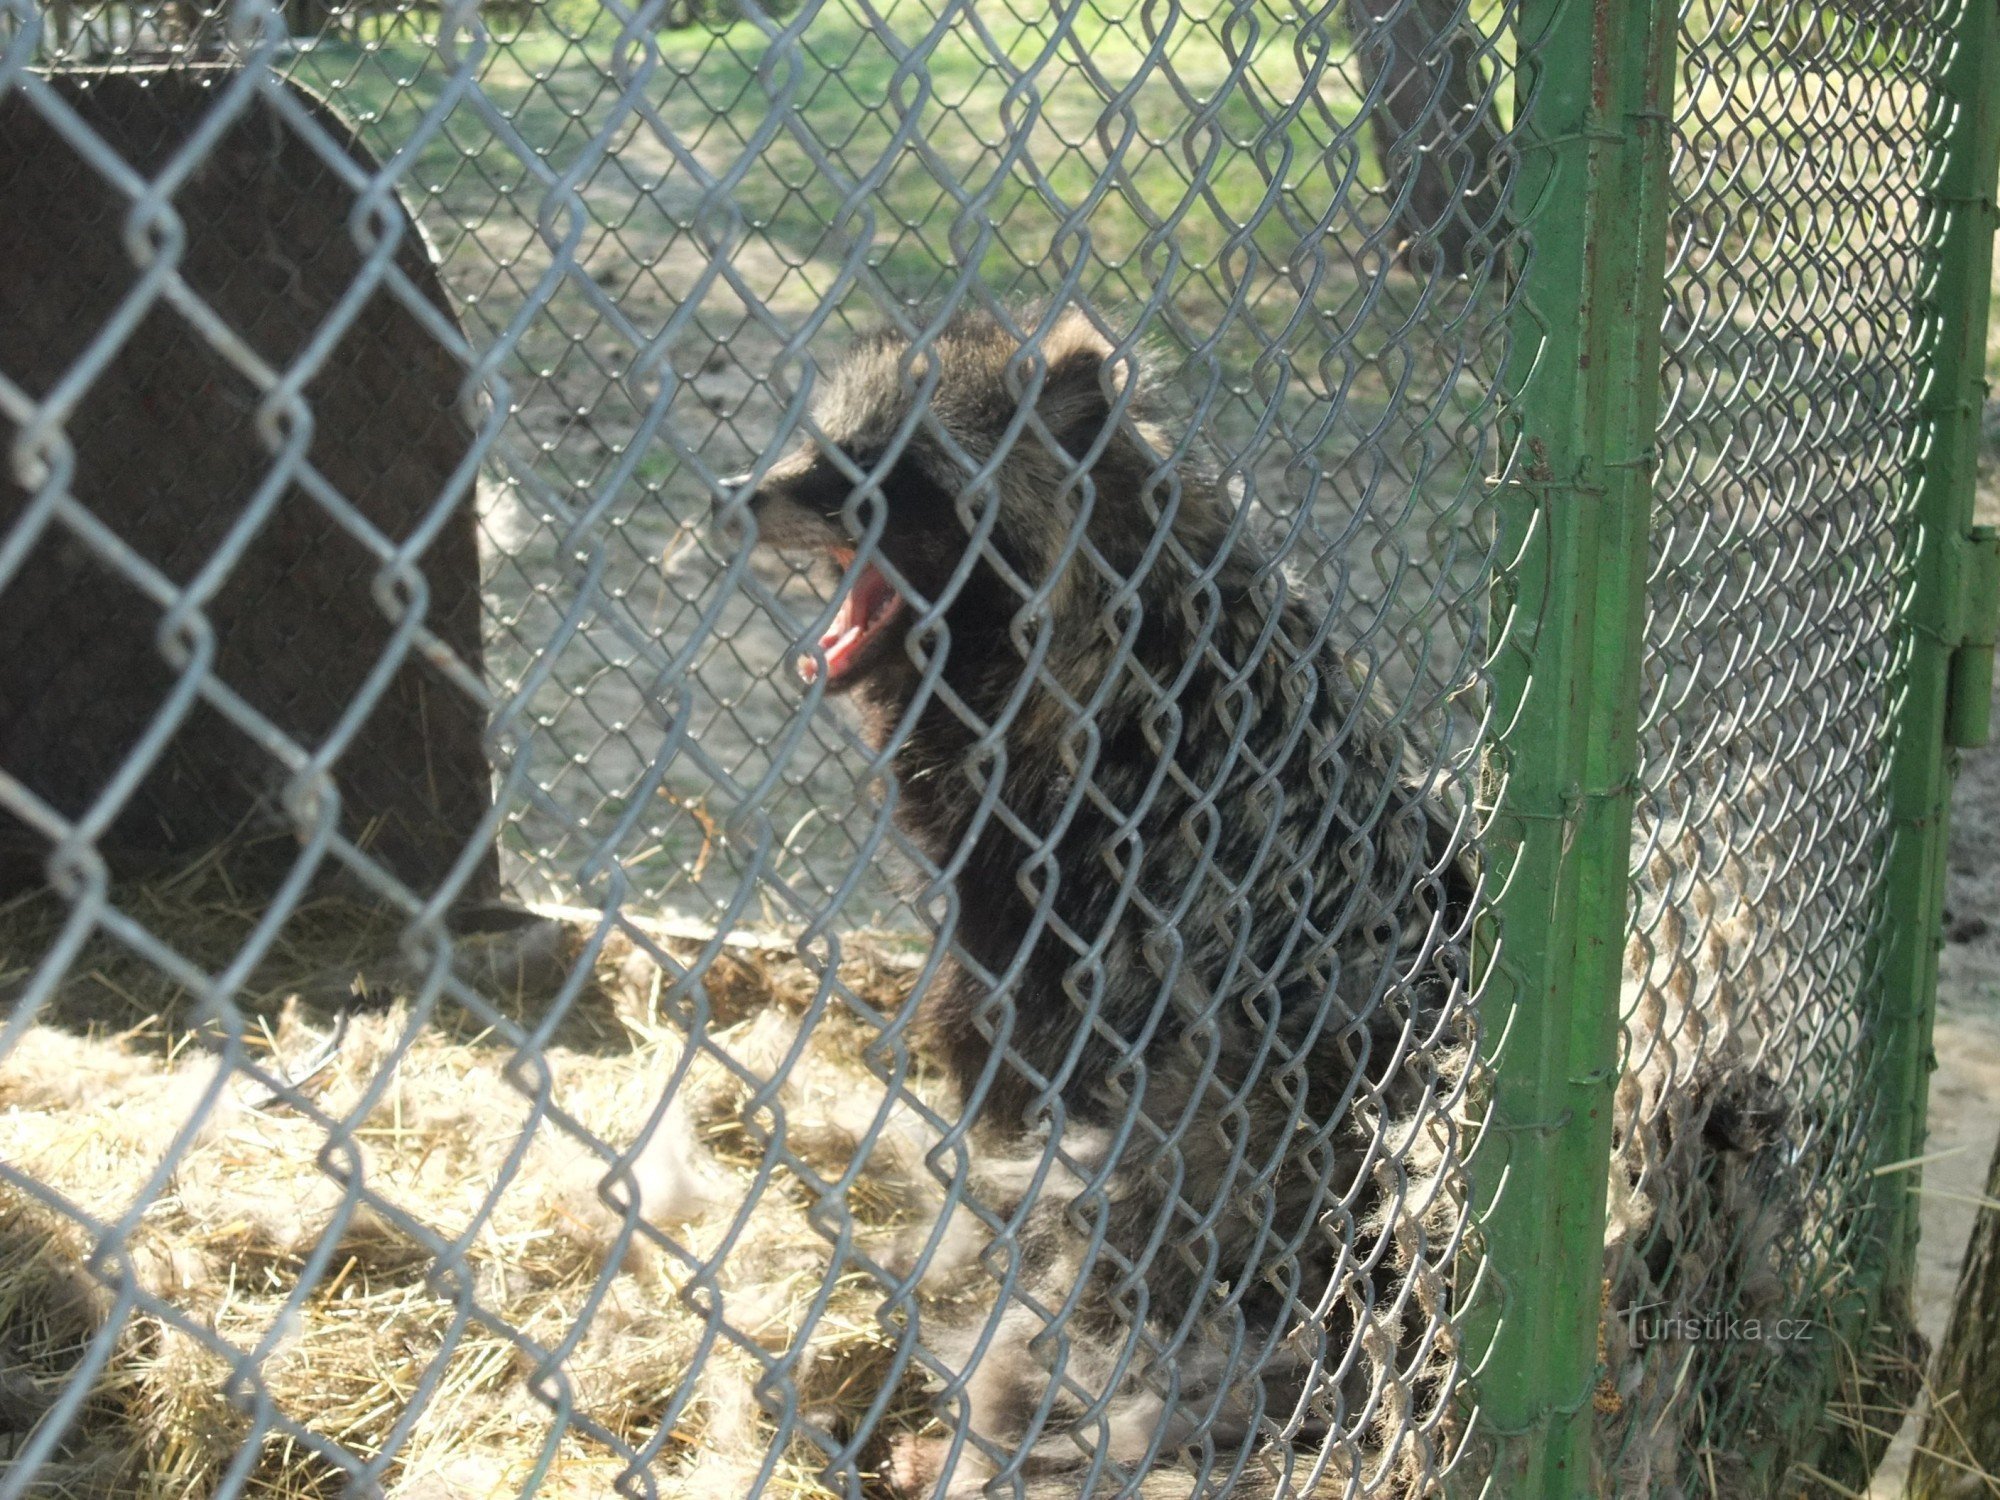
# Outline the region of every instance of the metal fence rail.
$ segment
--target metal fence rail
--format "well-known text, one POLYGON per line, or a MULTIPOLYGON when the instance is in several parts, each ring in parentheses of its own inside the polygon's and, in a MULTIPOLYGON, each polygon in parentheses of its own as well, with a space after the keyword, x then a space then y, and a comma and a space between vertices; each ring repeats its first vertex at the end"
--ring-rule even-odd
POLYGON ((1015 8, 990 0, 404 3, 0 0, 0 1431, 0 1495, 1749 1495, 1864 1482, 1920 1364, 1906 1300, 1949 750, 1974 738, 1957 652, 1987 639, 1959 394, 1978 380, 1992 196, 1993 6, 1385 0, 1015 8))

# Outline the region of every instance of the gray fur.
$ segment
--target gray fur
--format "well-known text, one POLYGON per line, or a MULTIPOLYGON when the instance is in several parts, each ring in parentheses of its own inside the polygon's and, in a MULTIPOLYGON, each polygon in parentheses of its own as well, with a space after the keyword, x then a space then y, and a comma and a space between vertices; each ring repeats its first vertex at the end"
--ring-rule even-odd
POLYGON ((1025 1474, 1080 1463, 1095 1446, 1129 1473, 1171 1446, 1239 1444, 1254 1432, 1294 1438, 1390 1417, 1416 1403, 1397 1352, 1441 1310, 1433 1268, 1455 1212, 1438 1182, 1465 1045, 1464 950, 1474 887, 1459 820, 1311 607, 1249 535, 1217 478, 1186 458, 1170 466, 1154 393, 1088 320, 1072 312, 1031 327, 1030 352, 991 317, 959 316, 919 353, 890 335, 865 342, 820 382, 812 408, 819 440, 774 464, 749 506, 765 542, 879 563, 908 602, 894 634, 847 683, 875 744, 893 747, 896 819, 956 891, 950 956, 923 1001, 928 1036, 981 1121, 989 1162, 1063 1161, 1033 1205, 993 1167, 983 1190, 1024 1269, 1018 1302, 999 1310, 966 1400, 985 1461, 962 1460, 961 1488, 1015 1454, 1025 1474), (1033 1416, 1055 1362, 1070 1404, 1123 1392, 1075 1430, 1033 1416), (1078 1289, 1064 1354, 1035 1341, 1051 1311, 1078 1289), (880 486, 858 494, 834 448, 880 486), (1143 1329, 1131 1361, 1113 1357, 1143 1329), (1020 394, 1041 375, 1031 412, 1020 394))

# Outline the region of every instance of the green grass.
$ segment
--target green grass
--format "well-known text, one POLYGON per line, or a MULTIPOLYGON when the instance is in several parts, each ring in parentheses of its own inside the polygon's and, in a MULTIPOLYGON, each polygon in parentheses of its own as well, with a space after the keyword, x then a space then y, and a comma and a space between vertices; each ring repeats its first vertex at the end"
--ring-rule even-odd
MULTIPOLYGON (((682 150, 730 187, 724 196, 747 230, 802 266, 862 253, 897 291, 920 298, 969 260, 993 286, 1044 280, 1050 244, 1081 252, 1129 295, 1140 295, 1174 248, 1187 276, 1220 274, 1233 239, 1248 238, 1266 263, 1280 267, 1310 258, 1324 228, 1280 207, 1280 185, 1307 202, 1349 199, 1366 215, 1380 176, 1355 122, 1360 109, 1343 36, 1274 9, 1239 16, 1223 6, 1182 18, 1169 57, 1113 109, 1086 69, 1118 88, 1144 70, 1143 19, 1107 13, 1081 16, 1057 44, 1052 16, 975 27, 961 20, 917 60, 906 49, 927 41, 918 17, 892 43, 853 12, 829 7, 790 54, 748 23, 663 33, 643 93, 682 150), (788 123, 748 155, 761 127, 788 110, 788 123), (1107 163, 1119 164, 1110 191, 1091 201, 1107 163), (1231 84, 1233 49, 1248 60, 1244 74, 1231 84), (1025 136, 1032 168, 1008 153, 1025 136), (1089 204, 1080 226, 1065 233, 1064 220, 1089 204), (1272 90, 1299 96, 1288 108, 1272 90)), ((568 32, 543 26, 498 38, 482 68, 481 87, 552 169, 572 168, 599 129, 623 146, 647 135, 616 107, 618 87, 603 76, 616 53, 616 31, 599 12, 568 32)), ((319 44, 298 62, 297 76, 328 94, 382 148, 401 142, 449 82, 444 62, 428 41, 395 31, 383 38, 319 44)), ((419 153, 411 181, 457 224, 476 228, 504 195, 539 191, 503 143, 463 105, 419 153)), ((604 163, 583 187, 655 193, 673 180, 621 161, 604 163)), ((682 198, 699 196, 683 172, 682 198)))

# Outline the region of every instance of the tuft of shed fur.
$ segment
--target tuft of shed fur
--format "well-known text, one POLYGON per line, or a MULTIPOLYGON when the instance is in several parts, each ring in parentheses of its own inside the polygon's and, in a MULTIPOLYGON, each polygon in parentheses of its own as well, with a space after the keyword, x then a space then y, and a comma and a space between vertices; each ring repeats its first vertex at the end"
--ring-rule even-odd
POLYGON ((1815 1435, 1787 1426, 1793 1404, 1835 1401, 1829 1429, 1851 1426, 1867 1473, 1912 1400, 1924 1342, 1901 1305, 1886 1306, 1850 1374, 1828 1347, 1836 1337, 1835 1304, 1853 1290, 1834 1248, 1851 1237, 1853 1204, 1842 1197, 1839 1125, 1805 1102, 1813 1061, 1792 1055, 1773 1005, 1802 956, 1789 946, 1826 909, 1811 866, 1770 830, 1784 823, 1761 773, 1715 761, 1685 770, 1690 793, 1670 805, 1643 798, 1636 823, 1638 909, 1622 975, 1627 1057, 1615 1096, 1594 1453, 1597 1491, 1613 1495, 1744 1497, 1763 1494, 1815 1435), (1822 1388, 1837 1369, 1863 1392, 1822 1388), (1716 1404, 1757 1396, 1717 1424, 1716 1404), (1748 1453, 1760 1453, 1768 1472, 1751 1469, 1748 1453))

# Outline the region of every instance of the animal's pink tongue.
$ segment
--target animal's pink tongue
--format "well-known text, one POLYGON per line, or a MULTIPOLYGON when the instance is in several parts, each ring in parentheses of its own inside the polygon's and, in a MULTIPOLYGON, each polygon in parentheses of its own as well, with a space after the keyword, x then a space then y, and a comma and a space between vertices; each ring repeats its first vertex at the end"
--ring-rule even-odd
MULTIPOLYGON (((837 682, 854 668, 874 627, 880 624, 899 602, 891 585, 875 566, 866 563, 841 602, 829 629, 818 642, 826 661, 829 682, 837 682)), ((802 655, 797 666, 802 679, 809 684, 817 678, 818 665, 813 655, 802 655)))

